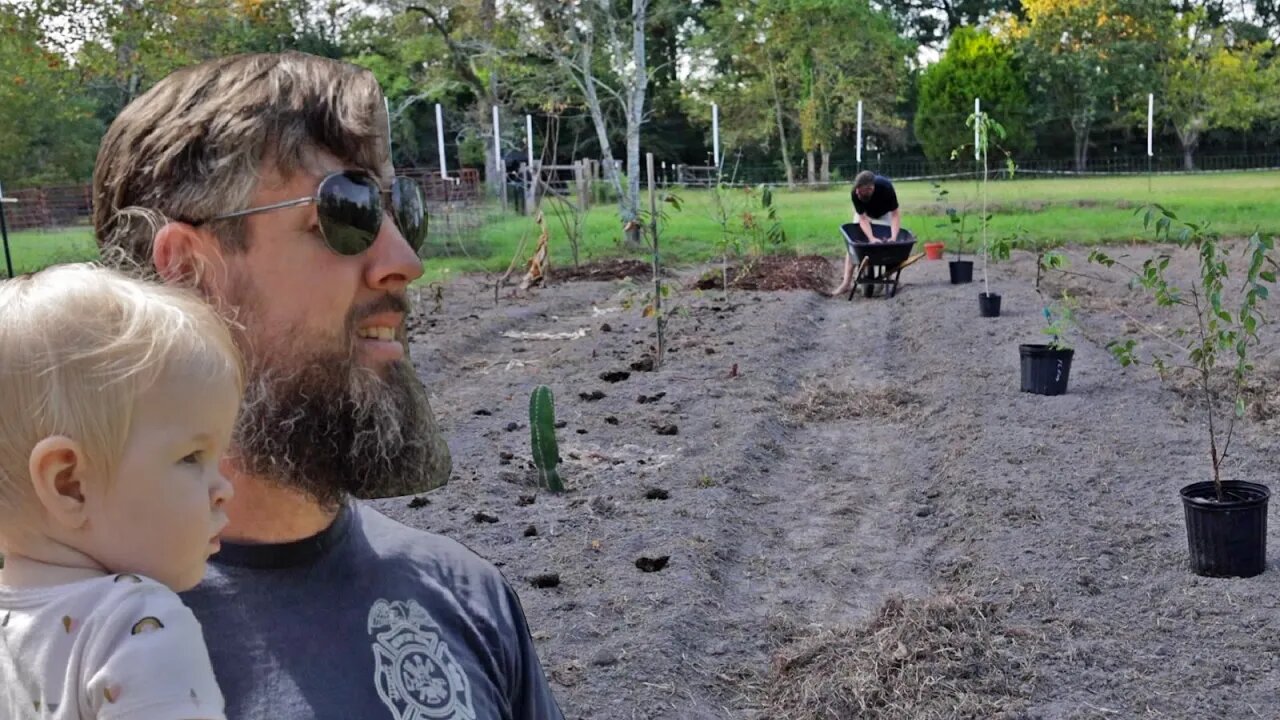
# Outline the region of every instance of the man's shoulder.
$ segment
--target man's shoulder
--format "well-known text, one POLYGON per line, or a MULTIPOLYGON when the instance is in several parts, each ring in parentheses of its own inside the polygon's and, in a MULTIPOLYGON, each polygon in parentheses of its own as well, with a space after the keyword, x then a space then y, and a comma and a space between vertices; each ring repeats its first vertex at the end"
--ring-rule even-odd
POLYGON ((501 575, 494 564, 460 542, 440 534, 412 527, 388 516, 368 502, 360 502, 355 505, 355 512, 359 515, 361 531, 370 551, 376 555, 388 558, 397 558, 416 564, 438 566, 443 569, 455 572, 461 571, 500 579, 501 575))
POLYGON ((894 185, 891 179, 882 175, 877 175, 875 178, 875 184, 880 187, 891 189, 893 189, 894 185))

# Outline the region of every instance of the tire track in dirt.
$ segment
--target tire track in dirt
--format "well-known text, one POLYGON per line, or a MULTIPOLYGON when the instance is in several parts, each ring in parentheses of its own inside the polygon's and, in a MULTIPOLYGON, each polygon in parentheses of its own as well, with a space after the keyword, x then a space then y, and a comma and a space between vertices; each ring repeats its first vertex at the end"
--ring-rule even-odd
POLYGON ((743 462, 727 470, 739 501, 726 506, 740 509, 721 525, 708 559, 716 582, 707 600, 717 612, 691 618, 679 635, 689 656, 705 655, 707 647, 722 661, 690 666, 706 683, 704 700, 691 692, 689 705, 659 717, 697 718, 750 717, 756 690, 779 643, 795 635, 862 620, 890 593, 917 595, 927 591, 926 555, 933 541, 912 528, 930 512, 919 478, 929 477, 929 453, 909 450, 914 441, 897 410, 908 416, 927 409, 911 407, 909 393, 895 396, 907 400, 905 409, 881 403, 882 415, 869 399, 891 394, 904 382, 897 372, 903 347, 901 331, 886 315, 894 310, 884 302, 837 303, 810 293, 786 293, 787 315, 777 322, 789 331, 790 341, 777 342, 772 357, 753 358, 751 363, 775 369, 757 392, 782 399, 773 412, 763 413, 741 437, 746 441, 765 438, 768 444, 743 447, 743 462), (817 418, 805 420, 805 401, 817 401, 817 418), (832 408, 827 395, 839 395, 832 408))
POLYGON ((419 337, 417 354, 455 458, 455 482, 433 495, 433 506, 405 519, 462 540, 502 565, 524 602, 545 665, 571 718, 749 718, 778 643, 814 629, 860 622, 890 593, 923 594, 929 591, 929 560, 936 538, 928 489, 938 454, 913 429, 937 408, 889 391, 915 392, 911 336, 899 321, 903 300, 830 300, 807 292, 735 293, 728 304, 714 294, 680 299, 690 313, 672 317, 670 365, 610 387, 597 381, 598 370, 625 367, 648 343, 648 322, 592 315, 592 307, 617 301, 620 285, 586 284, 532 294, 495 309, 481 286, 451 291, 438 334, 419 337), (500 448, 508 448, 520 459, 527 432, 503 433, 503 423, 525 421, 525 397, 532 382, 556 384, 558 414, 568 422, 560 443, 568 478, 581 484, 565 496, 540 495, 535 506, 515 507, 517 473, 491 467, 500 448), (564 343, 525 343, 500 337, 503 330, 560 331, 591 325, 591 337, 564 343), (649 575, 621 572, 639 556, 671 555, 670 568, 649 575), (564 583, 555 591, 531 590, 522 580, 530 571, 558 570, 564 583), (646 418, 678 421, 680 436, 664 441, 642 425, 646 418), (666 503, 635 501, 649 484, 666 487, 673 499, 666 503), (479 526, 469 520, 475 509, 499 509, 499 523, 479 526), (574 402, 575 393, 603 387, 609 397, 593 403, 574 402), (593 424, 608 412, 620 418, 621 432, 593 424), (633 397, 667 392, 661 404, 637 406, 633 397), (802 422, 804 400, 819 399, 817 417, 802 422), (518 536, 530 521, 541 531, 531 542, 518 536), (602 321, 614 324, 614 333, 596 333, 602 321))

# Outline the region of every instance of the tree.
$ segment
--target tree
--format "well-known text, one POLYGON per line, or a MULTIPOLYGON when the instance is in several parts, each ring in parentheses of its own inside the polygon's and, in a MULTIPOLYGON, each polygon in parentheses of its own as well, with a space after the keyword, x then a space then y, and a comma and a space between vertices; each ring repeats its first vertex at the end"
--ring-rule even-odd
POLYGON ((773 0, 723 0, 719 8, 709 12, 706 31, 697 38, 696 46, 700 56, 695 63, 714 66, 715 72, 690 99, 696 104, 695 115, 709 117, 709 103, 714 102, 721 107, 722 159, 727 153, 723 150, 756 141, 772 148, 772 137, 777 136, 779 155, 788 186, 793 188, 795 181, 787 127, 794 127, 793 110, 797 105, 798 88, 785 71, 786 49, 774 32, 773 0))
POLYGON ((499 192, 505 172, 501 156, 493 149, 491 120, 493 109, 502 107, 501 90, 501 65, 497 43, 501 41, 499 13, 496 0, 414 0, 403 6, 406 13, 415 14, 424 18, 429 29, 443 41, 448 67, 453 79, 467 86, 477 99, 472 108, 472 126, 477 137, 483 139, 485 175, 491 190, 499 192))
POLYGON ((925 46, 938 47, 962 27, 979 26, 993 17, 1005 13, 1021 14, 1023 4, 1018 0, 888 0, 887 6, 889 11, 896 20, 903 34, 925 46))
POLYGON ((1033 138, 1027 126, 1027 110, 1029 102, 1025 79, 1011 44, 985 31, 966 27, 958 29, 952 34, 945 52, 938 62, 925 69, 919 80, 919 94, 914 129, 926 156, 933 160, 947 160, 954 149, 971 142, 972 134, 964 125, 965 118, 971 115, 974 98, 981 100, 983 110, 1001 118, 1005 133, 1000 144, 1010 152, 1025 151, 1033 145, 1033 138))
POLYGON ((12 6, 2 6, 0 10, 0 128, 0 182, 6 188, 45 184, 82 181, 91 174, 102 126, 94 115, 94 105, 79 90, 64 58, 46 47, 37 16, 12 6))
POLYGON ((1208 27, 1203 12, 1195 12, 1184 17, 1180 24, 1173 57, 1166 67, 1164 92, 1160 96, 1160 117, 1172 125, 1182 146, 1186 170, 1194 169, 1194 153, 1205 131, 1222 128, 1247 131, 1259 120, 1276 117, 1278 108, 1274 100, 1280 89, 1280 65, 1266 63, 1272 52, 1271 42, 1231 44, 1228 29, 1208 27))
POLYGON ((858 99, 863 100, 865 124, 870 132, 890 132, 901 123, 893 109, 906 83, 906 59, 914 48, 896 34, 889 20, 863 0, 725 0, 708 21, 709 30, 703 40, 703 53, 715 58, 719 75, 704 92, 741 117, 747 128, 776 131, 789 186, 795 182, 789 149, 788 128, 798 128, 811 173, 815 165, 813 153, 822 152, 824 180, 829 178, 829 157, 834 141, 849 133, 855 124, 858 99), (850 41, 849 27, 858 27, 856 41, 850 41), (744 107, 743 98, 750 98, 750 104, 744 107))
POLYGON ((1077 171, 1087 170, 1089 136, 1101 114, 1119 108, 1139 108, 1139 100, 1156 84, 1156 74, 1173 20, 1172 10, 1161 0, 1022 0, 1027 20, 1010 22, 1011 33, 1021 40, 1029 77, 1034 78, 1033 92, 1045 116, 1068 121, 1074 138, 1073 157, 1077 171))
POLYGON ((897 102, 906 84, 907 70, 906 60, 915 50, 911 43, 899 37, 890 21, 863 0, 791 0, 772 3, 778 19, 775 35, 787 51, 788 75, 801 78, 797 112, 811 183, 813 176, 815 150, 822 155, 821 178, 828 183, 831 148, 837 139, 852 132, 856 126, 858 100, 863 100, 865 125, 872 135, 896 129, 903 124, 895 111, 897 102), (851 26, 859 28, 857 42, 849 42, 848 30, 851 26))
POLYGON ((619 197, 619 209, 627 246, 634 249, 640 247, 641 225, 639 217, 640 131, 645 118, 645 101, 649 78, 645 40, 650 0, 630 0, 629 12, 620 0, 529 0, 542 33, 536 34, 534 50, 552 59, 580 90, 595 127, 610 179, 619 197), (625 123, 626 165, 625 178, 616 173, 601 90, 621 108, 625 123), (599 70, 602 63, 617 83, 609 83, 599 70))

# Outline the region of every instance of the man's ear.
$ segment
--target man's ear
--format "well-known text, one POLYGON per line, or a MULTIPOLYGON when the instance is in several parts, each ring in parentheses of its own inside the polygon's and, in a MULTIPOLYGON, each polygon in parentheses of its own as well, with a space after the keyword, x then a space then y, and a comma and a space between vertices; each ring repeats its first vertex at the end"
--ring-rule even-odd
POLYGON ((188 285, 192 287, 207 288, 210 282, 218 282, 209 274, 222 266, 220 246, 212 233, 201 230, 187 223, 170 221, 158 230, 153 240, 152 260, 161 278, 167 283, 188 285))
POLYGON ((29 458, 29 471, 37 497, 50 521, 67 529, 79 529, 87 521, 86 482, 89 469, 84 451, 80 444, 64 436, 56 436, 42 439, 33 449, 29 458))

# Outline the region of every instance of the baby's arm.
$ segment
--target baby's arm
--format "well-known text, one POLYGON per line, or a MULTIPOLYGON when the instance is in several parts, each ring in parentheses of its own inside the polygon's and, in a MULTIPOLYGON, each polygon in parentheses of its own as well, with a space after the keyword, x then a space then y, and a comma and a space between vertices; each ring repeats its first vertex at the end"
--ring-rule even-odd
POLYGON ((82 708, 87 716, 105 720, 225 720, 223 698, 215 680, 199 623, 174 592, 156 583, 123 574, 119 582, 130 584, 116 605, 103 615, 100 626, 93 629, 95 640, 86 652, 82 678, 85 685, 88 708, 82 708))

